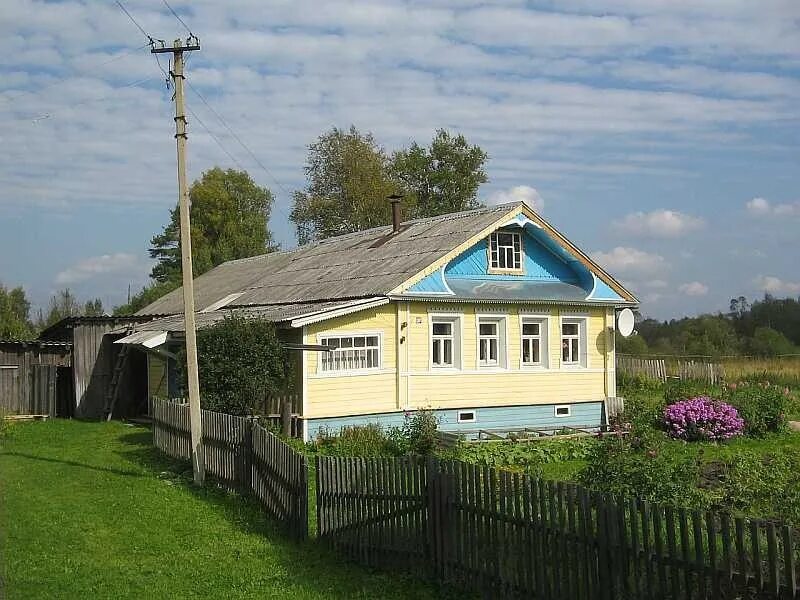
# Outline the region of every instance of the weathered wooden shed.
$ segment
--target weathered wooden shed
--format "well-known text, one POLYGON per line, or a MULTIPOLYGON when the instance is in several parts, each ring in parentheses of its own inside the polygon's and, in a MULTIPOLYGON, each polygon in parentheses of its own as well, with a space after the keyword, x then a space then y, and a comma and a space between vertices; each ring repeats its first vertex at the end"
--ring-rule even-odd
POLYGON ((72 379, 74 384, 73 416, 81 418, 104 418, 109 396, 116 394, 114 417, 129 417, 138 415, 147 402, 147 363, 145 354, 134 350, 126 355, 121 355, 122 347, 113 343, 135 324, 151 320, 149 316, 96 316, 92 317, 69 317, 48 328, 40 334, 40 339, 46 341, 56 341, 68 343, 71 348, 72 379))
POLYGON ((71 416, 71 404, 70 400, 73 396, 73 387, 71 363, 72 357, 72 344, 66 341, 43 341, 39 340, 27 341, 5 340, 0 342, 0 408, 7 413, 58 416, 71 416))

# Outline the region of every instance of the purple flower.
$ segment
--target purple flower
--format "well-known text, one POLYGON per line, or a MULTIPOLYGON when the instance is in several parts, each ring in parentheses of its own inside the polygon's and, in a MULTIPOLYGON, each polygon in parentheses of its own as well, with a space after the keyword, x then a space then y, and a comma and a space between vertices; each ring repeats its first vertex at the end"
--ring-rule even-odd
POLYGON ((721 441, 742 434, 744 427, 744 421, 733 406, 706 396, 682 400, 668 406, 664 409, 664 423, 669 434, 673 437, 690 441, 700 440, 721 441))

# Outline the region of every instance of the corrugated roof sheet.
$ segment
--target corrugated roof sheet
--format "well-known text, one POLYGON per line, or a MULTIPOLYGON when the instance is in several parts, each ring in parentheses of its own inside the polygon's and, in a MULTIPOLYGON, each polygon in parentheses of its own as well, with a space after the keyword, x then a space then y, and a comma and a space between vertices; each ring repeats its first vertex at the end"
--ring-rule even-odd
MULTIPOLYGON (((384 295, 513 209, 519 202, 407 222, 397 234, 392 234, 392 226, 386 226, 327 239, 292 250, 227 262, 195 279, 195 303, 198 311, 230 294, 245 291, 233 304, 237 306, 253 306, 284 303, 304 303, 384 295)), ((181 313, 183 307, 182 290, 178 288, 139 311, 137 315, 181 313)))
MULTIPOLYGON (((261 319, 279 323, 284 322, 321 311, 336 309, 351 304, 347 301, 330 301, 315 303, 304 303, 257 307, 249 307, 234 309, 223 309, 207 313, 196 313, 196 328, 202 329, 233 315, 240 316, 244 318, 261 319)), ((185 331, 184 315, 180 314, 151 321, 136 326, 136 332, 160 331, 177 332, 185 331)))

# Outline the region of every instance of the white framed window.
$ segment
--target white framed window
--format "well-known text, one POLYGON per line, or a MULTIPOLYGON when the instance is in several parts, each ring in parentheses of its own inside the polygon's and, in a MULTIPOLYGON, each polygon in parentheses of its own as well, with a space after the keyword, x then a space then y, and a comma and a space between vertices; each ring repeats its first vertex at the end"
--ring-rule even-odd
POLYGON ((508 231, 498 231, 491 234, 489 238, 489 266, 491 270, 497 271, 522 272, 522 238, 521 233, 508 231))
POLYGON ((571 416, 571 405, 555 405, 554 410, 554 416, 562 418, 571 416))
POLYGON ((477 349, 478 367, 501 368, 506 368, 506 318, 502 316, 485 316, 477 315, 477 335, 478 345, 477 349))
POLYGON ((430 365, 432 369, 448 369, 460 368, 461 361, 460 338, 460 317, 449 315, 431 315, 430 328, 430 365))
POLYGON ((472 410, 465 410, 463 411, 458 411, 457 416, 457 423, 473 423, 477 421, 477 415, 476 411, 472 410))
POLYGON ((381 346, 381 335, 377 333, 365 333, 367 334, 325 335, 320 337, 320 344, 332 348, 332 352, 320 352, 319 372, 333 372, 367 370, 381 368, 382 361, 381 346))
POLYGON ((520 363, 522 367, 530 367, 547 368, 549 364, 548 349, 548 339, 549 321, 547 317, 541 316, 531 316, 521 315, 521 348, 520 363))
POLYGON ((565 367, 588 367, 587 360, 587 317, 562 317, 561 322, 561 365, 565 367))

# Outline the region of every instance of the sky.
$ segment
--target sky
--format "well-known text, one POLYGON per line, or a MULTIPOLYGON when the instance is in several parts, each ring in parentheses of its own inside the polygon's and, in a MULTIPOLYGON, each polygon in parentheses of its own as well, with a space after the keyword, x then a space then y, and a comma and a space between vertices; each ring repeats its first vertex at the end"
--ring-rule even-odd
MULTIPOLYGON (((800 2, 793 0, 562 0, 558 1, 378 0, 367 2, 288 0, 174 0, 170 5, 199 38, 202 49, 188 57, 189 175, 192 180, 212 166, 243 168, 277 197, 269 228, 286 249, 297 244, 289 218, 292 191, 302 188, 308 145, 333 126, 369 130, 387 151, 429 142, 438 127, 459 132, 488 152, 488 181, 478 192, 484 204, 523 199, 637 293, 644 313, 661 319, 727 309, 731 297, 800 296, 800 2)), ((171 94, 165 85, 166 56, 158 66, 141 32, 113 1, 3 0, 0 6, 0 283, 24 287, 36 307, 67 286, 83 299, 100 297, 107 308, 124 302, 129 284, 134 292, 147 282, 149 239, 164 226, 177 197, 171 94)), ((171 41, 188 33, 161 0, 128 0, 123 3, 148 35, 171 41)))

